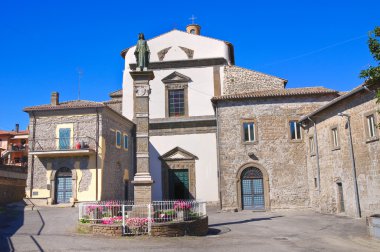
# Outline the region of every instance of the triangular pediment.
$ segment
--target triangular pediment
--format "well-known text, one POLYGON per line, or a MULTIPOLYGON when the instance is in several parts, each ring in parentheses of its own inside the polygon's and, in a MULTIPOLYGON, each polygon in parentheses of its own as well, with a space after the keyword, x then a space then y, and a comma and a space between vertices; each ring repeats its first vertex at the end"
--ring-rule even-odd
POLYGON ((179 147, 177 147, 167 152, 160 157, 161 160, 197 160, 198 158, 198 157, 187 151, 179 147))
POLYGON ((169 75, 161 80, 163 81, 161 82, 166 83, 188 83, 192 81, 188 76, 182 74, 175 71, 169 75))

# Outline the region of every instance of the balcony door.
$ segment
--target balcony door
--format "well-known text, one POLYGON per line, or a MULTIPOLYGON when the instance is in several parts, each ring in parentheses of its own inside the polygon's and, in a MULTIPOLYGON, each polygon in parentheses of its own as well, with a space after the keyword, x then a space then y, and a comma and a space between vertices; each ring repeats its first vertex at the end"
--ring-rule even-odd
POLYGON ((71 129, 69 128, 60 128, 59 131, 59 149, 61 150, 65 150, 70 149, 70 143, 71 129))

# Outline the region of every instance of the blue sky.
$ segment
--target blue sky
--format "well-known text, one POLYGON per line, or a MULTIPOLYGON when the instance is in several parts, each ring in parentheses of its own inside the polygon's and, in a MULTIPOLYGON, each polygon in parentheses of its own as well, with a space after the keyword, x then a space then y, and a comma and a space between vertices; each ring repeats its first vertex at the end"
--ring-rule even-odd
POLYGON ((0 89, 1 94, 0 129, 12 130, 17 122, 23 130, 28 124, 27 114, 22 111, 23 107, 48 103, 51 91, 60 91, 61 100, 77 99, 78 68, 83 70, 81 85, 81 99, 100 101, 108 99, 108 93, 121 88, 124 63, 119 54, 121 50, 136 43, 136 37, 139 32, 144 32, 147 39, 175 28, 184 30, 192 14, 197 17, 196 22, 202 26, 202 34, 231 42, 235 48, 236 65, 256 70, 288 79, 288 87, 323 86, 339 90, 349 90, 362 82, 358 77, 359 72, 373 62, 366 44, 368 31, 380 24, 380 1, 308 1, 208 1, 94 1, 70 0, 40 1, 0 0, 0 89))

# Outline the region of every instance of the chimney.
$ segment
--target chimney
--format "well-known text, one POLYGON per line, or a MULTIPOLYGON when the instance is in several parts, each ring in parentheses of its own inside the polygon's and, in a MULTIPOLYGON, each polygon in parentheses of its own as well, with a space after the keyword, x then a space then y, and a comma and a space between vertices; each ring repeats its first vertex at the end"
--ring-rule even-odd
POLYGON ((51 97, 51 104, 52 106, 56 106, 59 105, 59 93, 57 92, 52 92, 51 97))
POLYGON ((191 24, 187 25, 186 29, 187 33, 198 35, 200 35, 200 31, 201 27, 199 25, 195 24, 191 24))
POLYGON ((19 133, 19 124, 15 124, 15 132, 18 133, 19 133))

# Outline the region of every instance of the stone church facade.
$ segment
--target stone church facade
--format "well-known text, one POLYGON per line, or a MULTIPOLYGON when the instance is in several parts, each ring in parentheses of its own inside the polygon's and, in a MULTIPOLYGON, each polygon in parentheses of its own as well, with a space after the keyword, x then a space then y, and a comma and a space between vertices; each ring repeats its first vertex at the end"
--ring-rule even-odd
POLYGON ((144 100, 148 105, 144 109, 149 113, 134 113, 141 110, 141 95, 136 93, 133 76, 136 66, 133 46, 122 51, 121 55, 125 61, 122 89, 109 94, 112 100, 73 109, 69 106, 57 114, 53 113, 57 108, 42 109, 38 107, 25 109, 31 116, 32 135, 56 137, 53 129, 34 128, 32 115, 37 113, 39 122, 46 124, 50 121, 54 127, 69 122, 90 133, 95 132, 95 125, 79 126, 86 121, 95 120, 94 107, 100 106, 102 148, 108 153, 71 158, 60 154, 55 159, 42 157, 40 153, 32 153, 35 157, 28 167, 35 167, 29 173, 27 190, 31 197, 39 195, 54 201, 54 174, 62 159, 79 175, 73 183, 80 189, 74 201, 83 201, 101 199, 133 199, 133 186, 129 184, 136 172, 137 158, 143 156, 148 160, 146 166, 152 181, 152 200, 191 199, 206 201, 211 205, 217 205, 223 210, 266 210, 311 208, 324 213, 342 213, 354 217, 367 216, 380 210, 380 157, 379 129, 374 126, 380 121, 377 112, 379 108, 374 93, 379 87, 362 85, 352 91, 343 93, 323 87, 285 88, 288 80, 235 65, 233 45, 227 41, 201 36, 199 25, 189 25, 186 32, 174 30, 151 39, 147 41, 151 52, 149 70, 152 74, 149 95, 144 100), (129 136, 130 149, 113 148, 117 130, 129 136), (94 180, 94 161, 84 168, 82 158, 90 160, 102 160, 100 181, 94 180), (96 196, 94 190, 96 183, 106 183, 113 186, 103 186, 96 196), (352 148, 349 141, 346 117, 350 119, 352 148), (137 141, 143 137, 148 137, 146 142, 137 141))
MULTIPOLYGON (((219 205, 222 210, 266 210, 304 208, 312 208, 320 212, 339 213, 343 207, 337 207, 336 183, 331 177, 332 168, 327 165, 323 166, 326 155, 321 155, 320 174, 316 179, 313 157, 308 152, 310 141, 310 121, 306 122, 304 118, 325 106, 337 107, 335 102, 346 94, 323 87, 285 88, 288 80, 236 66, 232 43, 206 37, 200 35, 200 27, 196 25, 189 25, 186 33, 176 30, 163 34, 148 41, 151 51, 151 63, 149 68, 154 71, 156 78, 151 82, 150 109, 149 119, 150 125, 150 170, 154 181, 153 190, 153 200, 176 198, 176 197, 203 200, 219 205), (171 91, 179 91, 183 93, 179 99, 183 108, 180 114, 171 114, 171 91), (186 190, 186 194, 176 195, 173 191, 184 191, 172 181, 173 174, 186 190), (315 183, 321 189, 316 192, 315 183)), ((358 171, 359 184, 359 197, 371 203, 361 205, 363 214, 367 215, 379 210, 377 196, 380 191, 378 174, 380 167, 377 160, 379 149, 377 138, 373 139, 365 155, 369 160, 363 163, 371 163, 358 171)), ((134 46, 121 51, 122 56, 125 61, 125 69, 123 83, 122 114, 133 121, 134 93, 129 73, 135 68, 134 46)), ((344 183, 346 215, 353 216, 350 182, 344 183)), ((368 93, 369 111, 375 111, 377 107, 373 93, 368 93)), ((323 139, 318 141, 321 149, 328 143, 323 139)), ((357 103, 358 111, 363 106, 357 103)), ((346 155, 335 158, 346 159, 346 155)), ((378 128, 373 130, 378 136, 378 128)), ((352 128, 363 131, 365 128, 352 128)), ((336 112, 342 108, 336 107, 336 112)), ((345 176, 345 181, 351 177, 345 176)))

